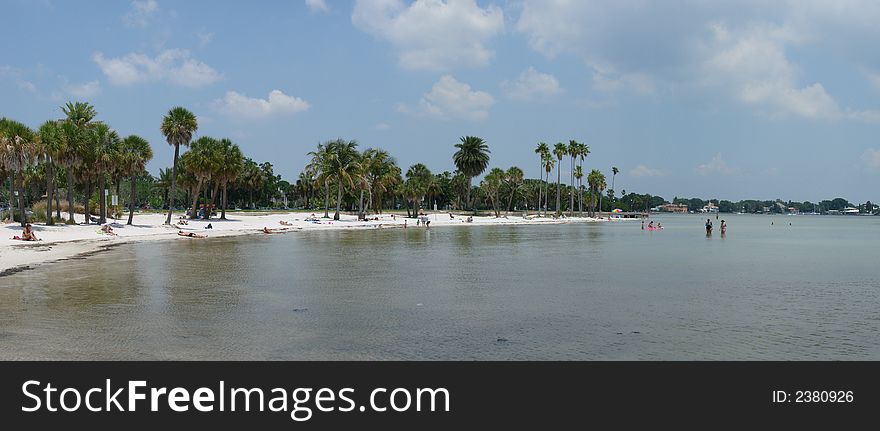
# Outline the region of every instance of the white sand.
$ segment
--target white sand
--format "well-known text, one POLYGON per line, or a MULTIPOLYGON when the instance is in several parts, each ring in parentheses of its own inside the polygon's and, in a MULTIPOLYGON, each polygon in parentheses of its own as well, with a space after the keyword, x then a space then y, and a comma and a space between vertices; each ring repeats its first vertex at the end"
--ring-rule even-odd
MULTIPOLYGON (((321 218, 322 212, 315 213, 320 221, 316 223, 305 221, 312 213, 299 212, 259 214, 228 212, 226 220, 213 219, 209 221, 190 220, 188 225, 180 225, 181 230, 209 235, 207 239, 196 239, 177 236, 178 227, 164 225, 165 214, 136 214, 132 226, 125 225, 126 217, 111 225, 117 236, 101 234, 99 225, 66 225, 46 226, 38 223, 33 226, 35 234, 42 241, 28 242, 10 239, 15 235, 22 235, 19 223, 0 224, 0 273, 11 271, 97 251, 105 247, 131 242, 156 240, 209 241, 215 237, 248 234, 264 235, 261 231, 264 226, 281 233, 316 230, 347 229, 403 228, 405 221, 408 228, 425 228, 416 224, 416 220, 387 214, 367 216, 371 219, 379 216, 379 220, 359 221, 352 215, 342 215, 340 222, 321 218), (291 226, 280 225, 280 221, 290 222, 291 226), (214 229, 205 229, 210 222, 214 229)), ((559 219, 534 217, 527 219, 520 216, 500 217, 474 217, 472 223, 466 223, 467 215, 454 214, 455 218, 450 218, 449 213, 432 213, 430 227, 518 224, 546 224, 600 222, 608 219, 588 218, 567 218, 559 219)), ((177 221, 180 214, 175 214, 172 221, 177 221)), ((77 214, 76 218, 82 221, 82 214, 77 214)))

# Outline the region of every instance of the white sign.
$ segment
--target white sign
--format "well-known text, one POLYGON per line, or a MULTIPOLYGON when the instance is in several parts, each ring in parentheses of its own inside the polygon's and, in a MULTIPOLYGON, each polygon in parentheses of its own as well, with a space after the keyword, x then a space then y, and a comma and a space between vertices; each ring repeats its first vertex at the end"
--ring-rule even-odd
POLYGON ((109 195, 109 191, 108 189, 104 189, 104 195, 107 196, 109 195))
POLYGON ((118 205, 118 196, 116 195, 112 195, 112 201, 111 205, 115 206, 118 205))

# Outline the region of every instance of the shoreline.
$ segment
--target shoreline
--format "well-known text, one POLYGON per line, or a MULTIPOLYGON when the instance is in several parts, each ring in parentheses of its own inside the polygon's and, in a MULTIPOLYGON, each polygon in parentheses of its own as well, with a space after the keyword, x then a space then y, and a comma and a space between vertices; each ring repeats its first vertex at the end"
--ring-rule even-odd
MULTIPOLYGON (((136 215, 132 226, 125 225, 127 218, 109 222, 117 236, 100 233, 100 224, 47 226, 39 223, 33 226, 35 234, 42 241, 28 242, 10 239, 15 235, 21 235, 21 227, 17 222, 0 225, 3 236, 0 240, 0 277, 6 276, 30 269, 40 265, 91 255, 124 244, 152 241, 171 240, 191 241, 251 234, 266 235, 260 231, 266 226, 277 234, 285 233, 326 230, 405 228, 425 229, 416 225, 416 220, 395 214, 367 215, 375 220, 358 221, 355 215, 342 214, 340 221, 318 218, 317 222, 305 220, 312 214, 323 214, 308 212, 273 212, 263 213, 227 212, 228 220, 189 220, 187 225, 164 225, 165 215, 157 213, 136 215), (178 230, 200 234, 207 234, 208 238, 192 238, 177 236, 178 230), (204 229, 210 223, 213 229, 204 229), (283 220, 290 225, 281 225, 283 220)), ((449 213, 433 213, 428 215, 431 227, 458 226, 528 225, 609 222, 606 218, 575 217, 558 219, 538 217, 526 218, 519 216, 496 218, 492 216, 475 216, 472 223, 466 222, 467 214, 449 217, 449 213)))

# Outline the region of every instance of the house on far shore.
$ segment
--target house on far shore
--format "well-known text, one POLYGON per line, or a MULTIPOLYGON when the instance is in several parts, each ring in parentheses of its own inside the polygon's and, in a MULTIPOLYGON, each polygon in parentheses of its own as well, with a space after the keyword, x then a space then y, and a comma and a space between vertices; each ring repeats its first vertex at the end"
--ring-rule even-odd
POLYGON ((685 204, 665 204, 658 207, 659 211, 663 212, 678 213, 688 213, 688 206, 685 204))
POLYGON ((708 204, 703 207, 700 211, 702 213, 717 213, 719 212, 719 208, 711 202, 708 203, 708 204))

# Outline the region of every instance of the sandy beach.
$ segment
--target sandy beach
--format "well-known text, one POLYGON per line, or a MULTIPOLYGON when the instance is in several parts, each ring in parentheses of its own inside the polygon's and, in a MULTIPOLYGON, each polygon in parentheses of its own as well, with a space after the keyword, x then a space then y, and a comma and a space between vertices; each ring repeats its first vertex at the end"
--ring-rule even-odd
MULTIPOLYGON (((390 214, 370 215, 371 220, 359 221, 356 216, 343 214, 340 221, 320 218, 323 213, 315 213, 319 221, 307 221, 313 213, 309 212, 259 213, 242 213, 232 212, 227 214, 227 220, 189 220, 187 225, 164 226, 165 214, 140 214, 135 216, 133 226, 124 225, 127 218, 109 222, 116 236, 102 233, 98 224, 46 226, 42 224, 33 224, 34 232, 41 241, 29 242, 11 239, 16 235, 21 235, 22 229, 18 223, 8 223, 1 226, 2 234, 0 241, 0 275, 18 271, 41 264, 93 253, 125 243, 157 240, 208 241, 212 238, 237 235, 264 235, 262 229, 266 227, 279 234, 318 230, 400 228, 424 229, 416 224, 416 220, 390 214), (207 235, 205 239, 188 238, 177 235, 179 230, 207 235), (281 225, 282 220, 290 225, 281 225), (206 230, 209 223, 213 227, 206 230)), ((454 219, 447 213, 433 213, 429 215, 430 227, 578 223, 607 221, 607 219, 578 217, 556 219, 531 216, 527 218, 516 216, 501 217, 485 216, 473 217, 473 222, 467 222, 468 215, 453 214, 454 219)), ((175 214, 173 220, 178 220, 179 215, 175 214)))

